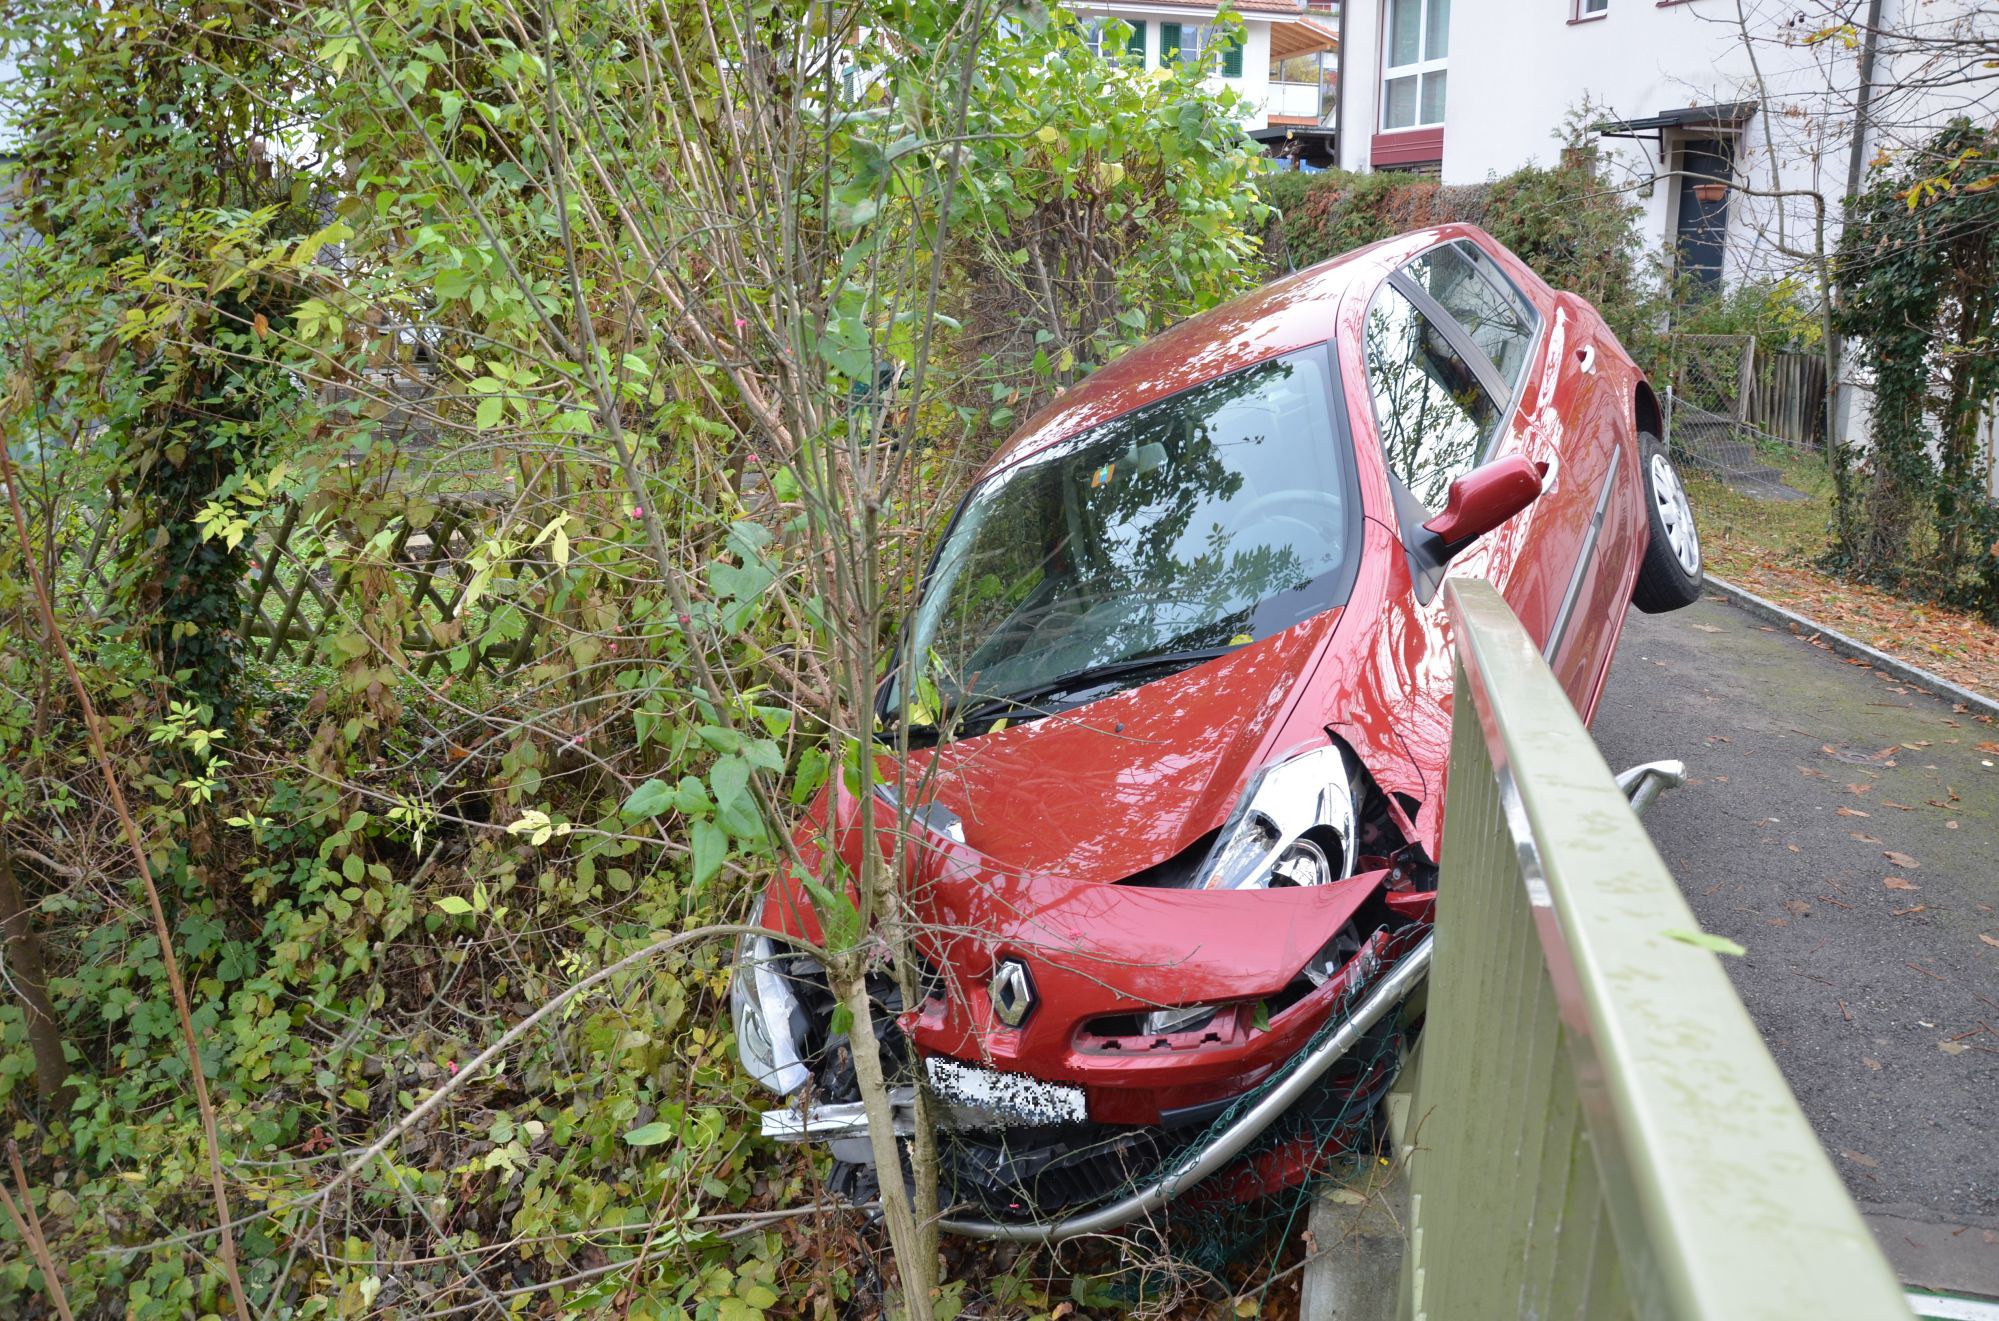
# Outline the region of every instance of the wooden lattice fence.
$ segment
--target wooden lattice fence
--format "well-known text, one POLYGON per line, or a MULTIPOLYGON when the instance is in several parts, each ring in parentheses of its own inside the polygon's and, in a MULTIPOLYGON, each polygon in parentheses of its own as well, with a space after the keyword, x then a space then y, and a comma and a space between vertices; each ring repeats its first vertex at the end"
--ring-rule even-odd
MULTIPOLYGON (((505 672, 531 658, 542 617, 524 603, 554 566, 537 550, 516 553, 467 615, 466 604, 477 570, 473 558, 499 524, 498 510, 481 500, 462 498, 440 503, 421 527, 399 518, 380 565, 402 603, 401 648, 407 663, 421 677, 445 667, 505 672), (521 624, 507 638, 485 639, 495 610, 516 610, 521 624), (453 652, 466 648, 454 664, 453 652)), ((247 538, 252 569, 242 586, 239 631, 250 657, 267 662, 286 657, 310 655, 325 634, 356 622, 365 603, 361 597, 368 576, 357 572, 361 561, 298 502, 287 501, 262 520, 247 538)), ((74 565, 72 580, 101 614, 113 598, 112 572, 105 555, 115 518, 105 518, 74 565)))

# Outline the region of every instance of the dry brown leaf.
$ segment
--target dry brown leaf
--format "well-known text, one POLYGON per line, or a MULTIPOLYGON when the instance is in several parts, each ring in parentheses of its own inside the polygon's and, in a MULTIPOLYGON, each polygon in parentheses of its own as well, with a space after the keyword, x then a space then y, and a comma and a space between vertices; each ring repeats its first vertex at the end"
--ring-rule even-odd
POLYGON ((1891 910, 1891 916, 1901 916, 1917 914, 1926 911, 1926 905, 1917 904, 1910 907, 1891 910))
POLYGON ((1880 1061, 1869 1057, 1862 1057, 1861 1063, 1871 1071, 1878 1071, 1883 1067, 1880 1061))
POLYGON ((1999 938, 1987 933, 1980 933, 1979 937, 1980 941, 1999 949, 1999 938))
POLYGON ((1971 1048, 1964 1043, 1946 1040, 1938 1043, 1940 1051, 1948 1055, 1955 1055, 1963 1053, 1971 1048))
POLYGON ((1873 786, 1866 784, 1850 783, 1845 786, 1850 793, 1858 795, 1865 794, 1871 791, 1873 786))
POLYGON ((1858 1152, 1845 1149, 1841 1149, 1840 1154, 1858 1164, 1870 1168, 1878 1168, 1879 1164, 1876 1159, 1858 1152))
POLYGON ((1849 831, 1850 838, 1860 842, 1876 844, 1881 843, 1880 839, 1871 835, 1858 831, 1849 831))
POLYGON ((1863 810, 1843 806, 1836 809, 1836 815, 1851 817, 1868 818, 1871 814, 1863 810))
POLYGON ((1891 876, 1884 879, 1883 884, 1885 888, 1901 891, 1912 891, 1920 889, 1918 885, 1904 878, 1891 876))
POLYGON ((1804 901, 1794 899, 1784 903, 1783 907, 1794 915, 1799 916, 1809 915, 1811 911, 1809 904, 1804 901))
POLYGON ((1693 623, 1690 627, 1708 633, 1718 633, 1724 630, 1719 627, 1703 623, 1693 623))
POLYGON ((1917 860, 1905 853, 1894 850, 1883 850, 1883 856, 1893 864, 1901 868, 1912 870, 1920 869, 1921 865, 1917 860))

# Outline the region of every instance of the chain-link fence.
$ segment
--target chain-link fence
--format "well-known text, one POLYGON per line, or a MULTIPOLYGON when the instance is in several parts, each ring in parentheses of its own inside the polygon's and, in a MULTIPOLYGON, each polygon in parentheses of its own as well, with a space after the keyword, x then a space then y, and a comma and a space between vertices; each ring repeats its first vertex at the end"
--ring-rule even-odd
POLYGON ((1668 442, 1681 462, 1710 473, 1746 493, 1774 498, 1798 498, 1767 459, 1782 450, 1823 452, 1825 441, 1825 363, 1820 355, 1769 348, 1752 335, 1675 335, 1669 337, 1666 414, 1668 442))

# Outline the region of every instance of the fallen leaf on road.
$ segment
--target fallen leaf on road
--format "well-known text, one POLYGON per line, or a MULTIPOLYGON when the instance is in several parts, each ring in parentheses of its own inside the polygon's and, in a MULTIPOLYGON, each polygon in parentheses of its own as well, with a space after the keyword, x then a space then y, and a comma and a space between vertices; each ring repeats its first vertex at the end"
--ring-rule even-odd
POLYGON ((1913 891, 1920 888, 1917 884, 1900 877, 1887 877, 1882 881, 1885 888, 1904 891, 1913 891))
POLYGON ((1999 754, 1999 742, 1991 741, 1984 741, 1977 744, 1977 749, 1982 752, 1999 754))
POLYGON ((1885 850, 1882 855, 1892 863, 1902 868, 1911 870, 1920 869, 1921 864, 1911 856, 1895 850, 1885 850))
POLYGON ((1980 933, 1979 937, 1980 941, 1999 949, 1999 938, 1987 933, 1980 933))
POLYGON ((1955 820, 1949 820, 1944 823, 1945 829, 1951 830, 1955 830, 1959 829, 1959 822, 1955 820))
POLYGON ((1836 814, 1842 816, 1866 818, 1871 814, 1863 810, 1843 806, 1836 809, 1836 814))
POLYGON ((1766 919, 1766 924, 1776 927, 1783 927, 1788 926, 1789 919, 1780 917, 1776 918, 1766 919))
POLYGON ((1909 968, 1933 979, 1941 981, 1948 981, 1949 979, 1936 972, 1911 961, 1904 964, 1909 968))
POLYGON ((1879 1162, 1871 1157, 1861 1153, 1841 1148, 1840 1154, 1856 1163, 1869 1168, 1879 1168, 1879 1162))
POLYGON ((1725 937, 1704 932, 1679 929, 1669 929, 1660 933, 1670 939, 1719 954, 1742 956, 1746 954, 1746 949, 1736 942, 1725 937))
POLYGON ((1916 807, 1889 800, 1884 799, 1879 801, 1881 806, 1907 812, 1912 812, 1920 810, 1916 807))
POLYGON ((1932 741, 1928 740, 1922 740, 1920 741, 1903 743, 1899 746, 1910 751, 1919 751, 1932 745, 1932 741))
POLYGON ((1807 916, 1811 911, 1810 905, 1801 900, 1794 899, 1784 903, 1783 907, 1788 911, 1797 916, 1807 916))
POLYGON ((1863 1065, 1872 1071, 1878 1071, 1883 1067, 1880 1061, 1869 1057, 1863 1057, 1861 1061, 1863 1065))
POLYGON ((1900 916, 1917 914, 1926 911, 1926 905, 1921 904, 1917 904, 1907 908, 1891 910, 1891 915, 1899 917, 1900 916))
POLYGON ((1955 1055, 1963 1053, 1971 1048, 1960 1041, 1939 1041, 1939 1050, 1948 1055, 1955 1055))
POLYGON ((1881 843, 1880 839, 1863 832, 1855 831, 1849 832, 1851 838, 1857 841, 1868 843, 1881 843))
POLYGON ((1724 630, 1716 626, 1702 623, 1693 623, 1690 627, 1708 633, 1718 633, 1724 630))
POLYGON ((1865 794, 1871 791, 1873 785, 1850 783, 1845 786, 1848 791, 1857 795, 1865 794))
POLYGON ((1367 1200, 1365 1195, 1351 1189, 1343 1188, 1333 1189, 1327 1196, 1332 1202, 1343 1205, 1364 1205, 1367 1200))

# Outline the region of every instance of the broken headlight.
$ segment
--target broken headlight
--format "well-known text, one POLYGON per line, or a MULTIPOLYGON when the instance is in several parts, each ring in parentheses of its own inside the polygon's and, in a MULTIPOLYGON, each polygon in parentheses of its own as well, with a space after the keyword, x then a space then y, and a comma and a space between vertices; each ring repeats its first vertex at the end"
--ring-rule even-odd
MULTIPOLYGON (((746 1073, 784 1097, 802 1088, 810 1075, 797 1050, 805 1031, 804 1010, 785 976, 775 966, 777 951, 771 938, 750 933, 739 940, 731 989, 731 1007, 739 1060, 746 1073)), ((762 925, 765 903, 760 896, 746 921, 749 926, 762 925)))
POLYGON ((1261 770, 1231 814, 1194 882, 1196 888, 1235 889, 1324 884, 1351 875, 1357 847, 1353 770, 1342 748, 1326 745, 1303 753, 1261 770))
POLYGON ((1208 1025, 1222 1006, 1215 1004, 1194 1004, 1156 1010, 1145 1014, 1142 1024, 1146 1036, 1160 1036, 1199 1029, 1208 1025))

